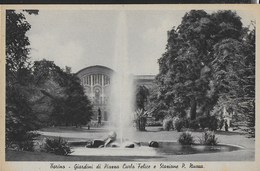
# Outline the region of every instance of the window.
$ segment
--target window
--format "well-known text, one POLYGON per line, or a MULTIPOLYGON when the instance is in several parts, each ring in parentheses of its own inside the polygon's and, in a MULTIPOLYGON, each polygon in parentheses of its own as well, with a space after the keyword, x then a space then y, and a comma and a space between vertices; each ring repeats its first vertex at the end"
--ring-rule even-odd
POLYGON ((106 85, 110 84, 110 80, 108 76, 104 76, 104 85, 106 85))

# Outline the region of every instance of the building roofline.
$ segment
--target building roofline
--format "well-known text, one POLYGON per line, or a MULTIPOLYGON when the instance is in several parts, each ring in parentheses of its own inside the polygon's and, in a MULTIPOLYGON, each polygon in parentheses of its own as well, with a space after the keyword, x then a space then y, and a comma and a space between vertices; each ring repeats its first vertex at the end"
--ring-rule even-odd
MULTIPOLYGON (((101 65, 93 65, 86 67, 82 69, 75 73, 77 75, 81 72, 87 69, 96 68, 96 67, 105 69, 109 70, 113 72, 115 72, 114 70, 108 67, 101 65)), ((146 74, 140 75, 132 74, 134 77, 134 79, 139 79, 137 78, 141 79, 139 78, 144 79, 155 79, 156 75, 154 74, 146 74), (147 78, 148 77, 150 78, 147 78)))
POLYGON ((136 76, 154 76, 155 78, 156 74, 142 74, 140 75, 133 75, 136 76))
POLYGON ((114 72, 114 70, 105 66, 99 65, 91 65, 93 66, 89 66, 82 69, 75 73, 77 76, 78 74, 78 73, 82 72, 84 70, 97 67, 107 69, 114 72))
POLYGON ((139 79, 146 80, 149 79, 147 80, 151 79, 155 79, 156 77, 156 75, 134 75, 134 79, 139 79))

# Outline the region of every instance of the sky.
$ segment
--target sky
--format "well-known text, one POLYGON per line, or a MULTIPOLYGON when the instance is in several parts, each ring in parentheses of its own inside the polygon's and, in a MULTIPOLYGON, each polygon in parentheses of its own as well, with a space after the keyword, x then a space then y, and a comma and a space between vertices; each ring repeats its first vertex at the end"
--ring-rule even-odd
MULTIPOLYGON (((31 54, 30 55, 32 61, 44 59, 54 61, 54 63, 62 68, 69 65, 74 73, 86 67, 94 65, 102 65, 114 69, 115 63, 119 60, 116 56, 117 52, 124 50, 128 52, 120 54, 125 54, 128 61, 128 65, 129 73, 140 75, 158 74, 159 70, 158 60, 165 51, 167 40, 167 32, 181 23, 182 18, 187 11, 179 10, 154 10, 150 11, 146 10, 133 10, 125 12, 124 22, 125 26, 120 30, 120 23, 123 21, 119 19, 120 11, 108 10, 40 10, 38 15, 27 15, 27 20, 32 26, 27 34, 30 41, 31 54), (119 44, 120 35, 125 41, 119 44)), ((254 19, 252 14, 247 11, 236 11, 242 19, 244 26, 250 25, 250 21, 254 19)))

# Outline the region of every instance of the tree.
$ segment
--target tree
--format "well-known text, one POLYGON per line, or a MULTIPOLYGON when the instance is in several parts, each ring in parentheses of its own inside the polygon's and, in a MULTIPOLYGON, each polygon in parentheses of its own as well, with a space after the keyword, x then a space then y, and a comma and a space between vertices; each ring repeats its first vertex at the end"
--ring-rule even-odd
POLYGON ((79 78, 75 75, 71 74, 67 74, 67 82, 66 89, 65 91, 68 97, 66 98, 65 103, 65 114, 67 121, 67 123, 69 123, 76 126, 76 127, 87 124, 91 119, 93 115, 92 106, 92 105, 89 99, 85 96, 83 88, 80 84, 80 82, 79 78))
POLYGON ((29 64, 28 59, 29 49, 28 47, 30 44, 28 37, 26 36, 26 32, 30 29, 30 25, 25 19, 25 17, 23 13, 17 13, 13 10, 7 10, 6 13, 6 68, 7 82, 7 86, 12 86, 10 85, 16 83, 20 81, 19 83, 27 83, 22 81, 24 80, 19 78, 21 71, 25 71, 29 69, 29 64))
POLYGON ((246 93, 245 98, 246 96, 244 103, 241 103, 242 112, 245 113, 247 113, 247 118, 246 118, 248 129, 249 127, 249 132, 251 137, 255 137, 255 49, 255 44, 256 40, 255 39, 255 24, 253 21, 252 26, 253 24, 253 30, 249 31, 248 35, 247 33, 246 41, 249 47, 247 52, 245 53, 247 54, 246 59, 246 70, 245 75, 246 83, 244 87, 245 95, 246 93))
POLYGON ((140 109, 145 110, 145 106, 148 100, 149 92, 148 88, 145 87, 147 86, 142 85, 140 86, 138 86, 136 94, 136 108, 140 109))
MULTIPOLYGON (((40 95, 38 94, 40 100, 43 96, 51 99, 51 104, 47 103, 44 105, 47 105, 49 109, 49 117, 48 122, 55 125, 63 125, 61 124, 69 125, 73 125, 78 126, 86 124, 90 121, 92 115, 93 115, 91 102, 88 99, 84 94, 83 88, 80 84, 79 79, 73 74, 69 73, 68 66, 65 72, 61 68, 54 64, 54 62, 43 59, 43 60, 34 62, 33 72, 35 84, 37 84, 40 95)), ((41 109, 44 104, 41 101, 41 109)))
POLYGON ((201 10, 197 11, 193 10, 184 15, 181 25, 177 29, 173 28, 169 33, 168 43, 166 47, 166 52, 159 61, 160 68, 165 68, 159 71, 165 71, 156 76, 161 88, 161 96, 166 103, 167 107, 172 110, 173 115, 178 115, 183 118, 186 114, 186 112, 189 108, 191 120, 196 119, 197 106, 204 102, 209 86, 210 69, 208 65, 210 58, 209 51, 212 44, 211 32, 210 31, 213 26, 209 15, 204 11, 201 10))
MULTIPOLYGON (((234 12, 229 10, 219 11, 209 14, 201 10, 193 10, 185 14, 180 25, 168 32, 168 41, 166 47, 166 51, 158 61, 160 70, 156 78, 159 89, 157 100, 160 106, 161 111, 165 111, 165 115, 184 117, 189 110, 191 120, 194 120, 197 115, 209 115, 216 104, 220 101, 228 102, 233 95, 235 100, 233 104, 242 104, 238 100, 241 96, 248 103, 247 97, 250 93, 251 102, 254 100, 254 70, 255 64, 254 36, 254 32, 250 32, 242 26, 241 18, 234 12)), ((254 106, 246 106, 251 112, 251 125, 253 125, 254 111, 253 113, 254 106)))
MULTIPOLYGON (((8 148, 8 146, 19 145, 16 147, 25 150, 32 150, 32 141, 33 136, 31 136, 30 131, 35 130, 40 127, 30 105, 30 95, 32 91, 32 85, 31 83, 33 78, 31 72, 30 64, 28 55, 30 51, 29 47, 30 43, 26 33, 32 26, 26 21, 25 15, 21 12, 20 13, 13 10, 7 10, 6 13, 6 144, 8 148)), ((32 11, 28 10, 29 14, 37 14, 37 10, 32 11)))
POLYGON ((54 121, 58 121, 57 120, 61 121, 62 117, 53 119, 51 116, 55 107, 56 103, 55 102, 56 100, 60 102, 66 97, 65 90, 64 85, 63 87, 65 77, 63 72, 61 68, 55 65, 53 61, 48 61, 44 59, 39 61, 35 61, 33 66, 32 69, 33 70, 34 91, 32 94, 33 98, 31 105, 34 111, 41 122, 43 126, 48 126, 54 124, 54 121))
POLYGON ((243 122, 247 124, 248 128, 247 132, 249 132, 250 136, 254 137, 255 130, 255 29, 251 30, 245 36, 245 41, 240 41, 232 39, 226 39, 215 45, 215 52, 216 60, 213 61, 213 68, 215 72, 214 79, 219 96, 219 106, 225 106, 231 109, 236 113, 235 118, 237 122, 243 122))
POLYGON ((29 39, 26 34, 31 27, 31 26, 26 20, 24 12, 31 14, 38 14, 38 10, 25 10, 22 12, 17 12, 13 10, 7 10, 6 15, 6 146, 18 148, 24 150, 33 150, 33 140, 35 137, 34 131, 50 123, 51 115, 57 112, 54 122, 57 122, 65 120, 70 122, 70 124, 79 125, 85 124, 91 119, 92 111, 92 107, 90 102, 84 94, 84 91, 75 75, 69 73, 69 68, 66 73, 52 62, 44 60, 35 62, 33 66, 31 64, 28 57, 30 50, 29 46, 30 44, 29 39))

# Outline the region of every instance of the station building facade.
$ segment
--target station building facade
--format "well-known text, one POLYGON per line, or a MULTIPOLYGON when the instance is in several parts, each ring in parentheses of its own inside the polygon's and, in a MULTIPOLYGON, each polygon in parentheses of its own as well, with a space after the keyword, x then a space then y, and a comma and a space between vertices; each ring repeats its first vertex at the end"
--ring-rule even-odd
MULTIPOLYGON (((83 85, 85 96, 86 94, 91 101, 93 105, 94 109, 94 117, 91 119, 96 120, 97 118, 97 112, 99 108, 101 110, 102 120, 107 120, 109 116, 109 110, 110 112, 109 104, 109 100, 111 96, 111 81, 112 77, 115 72, 111 69, 107 67, 99 65, 94 65, 96 66, 91 66, 84 68, 76 73, 81 82, 82 87, 83 85)), ((148 87, 148 88, 152 86, 154 82, 155 76, 153 75, 134 75, 134 83, 136 86, 140 85, 144 85, 148 87)))

